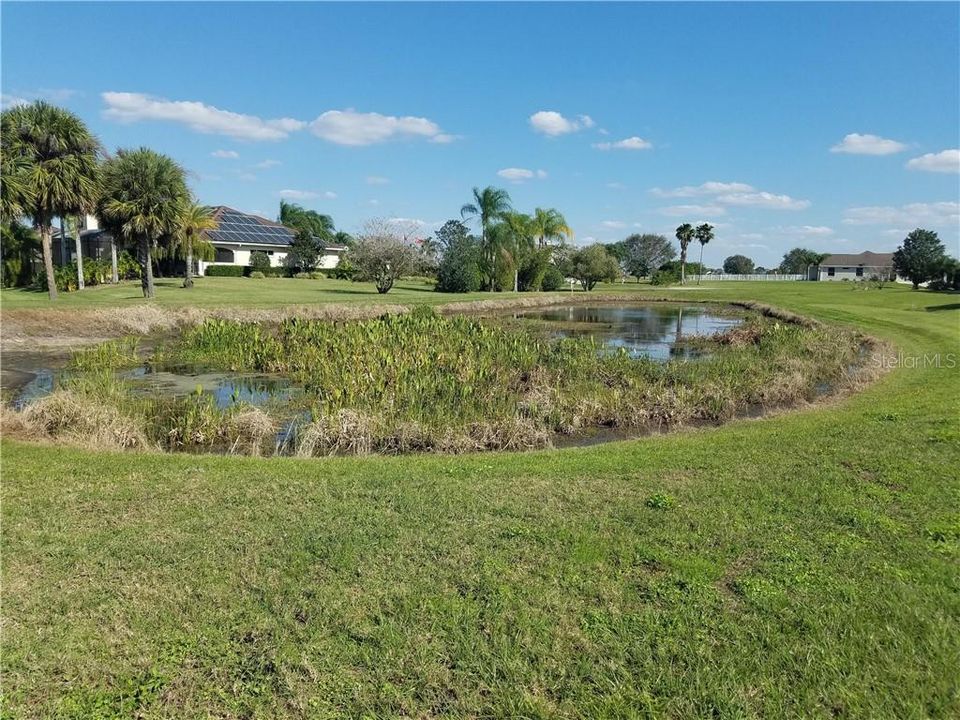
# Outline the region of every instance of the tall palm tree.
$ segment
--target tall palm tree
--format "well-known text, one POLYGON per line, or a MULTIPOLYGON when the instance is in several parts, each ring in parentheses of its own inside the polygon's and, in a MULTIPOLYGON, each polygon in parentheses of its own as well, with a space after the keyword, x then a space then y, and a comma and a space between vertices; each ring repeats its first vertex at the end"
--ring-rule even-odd
POLYGON ((151 253, 162 238, 172 238, 179 228, 183 208, 191 201, 183 168, 170 158, 147 148, 134 150, 119 150, 116 155, 104 164, 103 175, 104 192, 100 202, 98 212, 105 224, 114 234, 138 245, 142 272, 142 285, 144 297, 151 298, 155 295, 151 253))
POLYGON ((513 266, 514 272, 514 292, 519 292, 519 267, 524 260, 536 247, 537 230, 534 225, 534 219, 527 214, 515 212, 508 212, 503 215, 502 222, 494 227, 492 232, 496 240, 498 254, 513 266))
POLYGON ((563 215, 557 210, 552 208, 546 209, 536 207, 532 220, 534 231, 540 247, 545 247, 551 240, 572 239, 574 234, 572 229, 568 225, 563 215))
POLYGON ((474 202, 463 205, 461 211, 461 218, 478 217, 481 228, 481 254, 487 277, 488 289, 493 289, 495 273, 496 248, 491 233, 491 227, 512 209, 510 197, 506 190, 489 186, 481 190, 475 186, 473 190, 474 202))
POLYGON ((193 284, 193 262, 195 256, 202 260, 212 260, 215 256, 215 250, 212 244, 201 236, 203 232, 216 229, 218 225, 211 208, 200 204, 192 199, 181 210, 176 229, 172 237, 172 250, 185 259, 186 266, 183 283, 183 288, 191 288, 193 284))
POLYGON ((99 175, 100 143, 79 118, 70 112, 41 101, 4 110, 0 122, 0 140, 5 156, 9 154, 10 158, 3 166, 21 169, 24 173, 14 175, 14 185, 20 185, 19 192, 14 188, 4 195, 5 212, 17 207, 31 218, 40 236, 49 297, 56 300, 57 295, 52 256, 53 216, 89 212, 96 204, 100 189, 99 175))
POLYGON ((687 222, 677 227, 676 232, 676 236, 679 242, 681 250, 681 284, 685 284, 685 268, 687 256, 687 248, 694 238, 695 231, 692 225, 687 222))
POLYGON ((704 223, 696 227, 694 234, 695 238, 699 241, 701 247, 700 252, 700 273, 698 274, 697 283, 699 286, 703 270, 702 259, 704 246, 714 238, 713 226, 708 223, 704 223))

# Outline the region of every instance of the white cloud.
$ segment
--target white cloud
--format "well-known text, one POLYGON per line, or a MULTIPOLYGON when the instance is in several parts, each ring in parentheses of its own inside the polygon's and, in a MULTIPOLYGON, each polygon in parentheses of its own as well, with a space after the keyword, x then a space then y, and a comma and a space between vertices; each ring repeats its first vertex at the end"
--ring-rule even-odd
POLYGON ((671 189, 652 188, 650 192, 657 197, 669 198, 710 197, 714 203, 729 205, 772 209, 795 210, 805 209, 811 205, 809 201, 796 199, 789 196, 761 191, 746 183, 709 181, 697 186, 683 186, 671 189))
POLYGON ((255 116, 227 111, 195 101, 171 101, 161 98, 155 98, 139 93, 117 92, 104 92, 101 96, 108 108, 103 112, 106 118, 125 123, 131 123, 146 120, 168 121, 183 124, 195 131, 207 134, 218 134, 245 140, 263 141, 286 139, 291 133, 303 128, 306 123, 290 118, 282 118, 265 120, 255 116))
POLYGON ((328 199, 335 199, 338 197, 337 193, 330 191, 325 191, 323 194, 324 197, 328 199))
POLYGON ((637 136, 633 136, 616 142, 608 142, 594 143, 593 147, 600 150, 640 150, 649 149, 653 147, 651 143, 637 136))
POLYGON ((511 182, 518 183, 535 178, 543 179, 547 177, 547 173, 543 170, 537 170, 535 171, 523 168, 510 167, 498 171, 496 175, 511 182))
POLYGON ((781 235, 788 235, 792 237, 827 237, 834 234, 834 229, 823 225, 786 225, 788 226, 771 228, 771 232, 781 235))
POLYGON ((378 176, 369 176, 365 178, 368 185, 382 185, 389 184, 390 182, 389 178, 378 176))
POLYGON ((278 192, 278 195, 283 198, 293 200, 305 200, 317 198, 318 196, 317 192, 292 189, 285 189, 278 192))
POLYGON ((555 111, 542 111, 537 112, 530 116, 529 122, 534 131, 553 137, 578 131, 582 129, 591 128, 595 126, 593 119, 587 115, 581 115, 574 119, 567 118, 555 111))
POLYGON ((607 188, 618 190, 622 190, 626 189, 626 185, 622 183, 618 182, 610 182, 606 184, 607 188))
POLYGON ((853 133, 845 136, 841 142, 831 147, 830 152, 837 153, 871 155, 886 155, 899 153, 908 148, 906 144, 890 139, 883 138, 877 135, 853 133))
POLYGON ((626 223, 622 221, 614 220, 605 220, 601 223, 604 228, 619 229, 626 227, 626 223))
POLYGON ((667 198, 681 198, 720 194, 725 193, 736 193, 751 192, 756 189, 748 184, 736 182, 725 182, 709 181, 697 186, 683 186, 668 190, 653 187, 650 192, 655 196, 667 198))
POLYGON ((874 206, 856 207, 845 210, 843 223, 847 225, 877 225, 881 224, 899 227, 909 227, 913 228, 924 225, 956 227, 960 221, 960 202, 936 202, 934 203, 913 203, 900 206, 874 206))
POLYGON ((408 138, 421 138, 440 143, 451 142, 456 137, 442 132, 437 123, 425 118, 409 116, 400 117, 384 115, 375 112, 365 113, 348 109, 343 111, 333 110, 325 112, 312 121, 309 126, 312 133, 318 137, 336 144, 351 146, 361 146, 408 138))
POLYGON ((267 159, 255 164, 253 167, 259 169, 267 169, 281 165, 282 163, 279 161, 271 159, 267 159))
POLYGON ((7 94, 0 94, 0 108, 7 109, 23 105, 29 105, 31 101, 23 97, 7 94))
POLYGON ((717 202, 731 205, 786 210, 801 210, 810 207, 810 201, 795 199, 787 195, 779 195, 766 192, 744 192, 721 195, 716 197, 717 202))
POLYGON ((234 159, 239 158, 239 153, 235 151, 231 150, 223 150, 219 149, 210 153, 212 157, 226 159, 234 159))
POLYGON ((248 182, 252 182, 256 180, 256 175, 248 172, 240 172, 237 177, 242 181, 248 182))
POLYGON ((676 217, 696 215, 705 217, 718 216, 726 215, 726 209, 718 205, 681 204, 660 208, 659 212, 665 216, 676 217))
POLYGON ((928 153, 916 158, 909 160, 906 164, 907 169, 933 172, 950 173, 960 173, 960 149, 949 149, 936 153, 928 153))
POLYGON ((56 104, 63 104, 73 97, 79 94, 78 90, 63 88, 40 88, 40 89, 29 91, 20 91, 18 90, 11 94, 4 94, 0 95, 0 105, 4 109, 21 105, 29 104, 37 100, 44 100, 56 104))

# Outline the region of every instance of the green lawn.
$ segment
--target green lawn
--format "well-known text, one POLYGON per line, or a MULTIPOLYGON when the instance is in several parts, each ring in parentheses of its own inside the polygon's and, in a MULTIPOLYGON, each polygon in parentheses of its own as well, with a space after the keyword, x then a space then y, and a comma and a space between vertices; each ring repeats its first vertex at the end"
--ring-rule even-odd
MULTIPOLYGON (((809 410, 712 429, 572 450, 451 457, 347 458, 309 461, 176 455, 99 454, 3 441, 2 497, 4 717, 114 718, 207 717, 306 718, 371 717, 696 717, 951 718, 960 715, 960 308, 960 297, 895 287, 859 292, 841 283, 734 283, 672 293, 678 297, 758 300, 830 321, 854 324, 899 345, 904 365, 858 396, 809 410), (906 367, 925 354, 939 354, 940 366, 906 367)), ((406 286, 388 299, 410 301, 418 291, 406 286)), ((257 281, 236 281, 234 301, 257 281)), ((24 296, 3 292, 5 310, 24 296)), ((244 301, 274 305, 267 292, 244 301)), ((643 296, 659 289, 621 287, 643 296)))
MULTIPOLYGON (((386 296, 378 294, 373 284, 331 279, 312 280, 284 278, 251 279, 247 278, 199 277, 191 289, 181 288, 182 280, 177 278, 160 278, 156 280, 156 297, 150 302, 169 307, 183 306, 216 307, 225 306, 274 307, 296 304, 369 302, 374 303, 435 303, 487 298, 490 294, 450 295, 435 293, 432 284, 419 280, 400 281, 386 296)), ((114 307, 132 306, 145 303, 139 281, 126 281, 116 286, 103 285, 87 288, 79 292, 61 293, 57 301, 51 302, 45 292, 21 289, 5 289, 0 292, 0 304, 5 309, 31 308, 114 307)))

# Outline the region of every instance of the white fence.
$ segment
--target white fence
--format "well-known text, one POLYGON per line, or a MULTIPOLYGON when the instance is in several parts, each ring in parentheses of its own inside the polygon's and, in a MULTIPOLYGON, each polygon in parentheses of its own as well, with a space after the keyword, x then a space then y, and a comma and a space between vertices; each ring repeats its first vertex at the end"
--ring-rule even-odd
POLYGON ((711 274, 702 276, 690 275, 687 276, 687 283, 694 282, 733 281, 799 281, 806 280, 807 276, 803 274, 711 274))

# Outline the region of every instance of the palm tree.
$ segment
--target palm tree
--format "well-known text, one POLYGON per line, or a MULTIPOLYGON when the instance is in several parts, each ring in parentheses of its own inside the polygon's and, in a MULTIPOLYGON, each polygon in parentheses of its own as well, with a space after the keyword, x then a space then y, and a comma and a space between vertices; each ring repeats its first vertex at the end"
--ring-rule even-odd
POLYGON ((546 209, 536 208, 532 221, 534 233, 538 239, 540 247, 544 247, 552 240, 572 239, 574 234, 572 230, 568 225, 563 215, 557 210, 552 208, 546 209))
POLYGON ((98 212, 108 229, 129 242, 137 242, 142 270, 142 285, 144 297, 153 298, 154 289, 151 252, 162 238, 172 238, 179 229, 183 209, 190 201, 183 168, 170 158, 146 148, 134 150, 121 150, 104 165, 104 190, 98 212))
POLYGON ((700 273, 698 274, 697 283, 699 286, 703 270, 702 259, 704 246, 714 238, 713 226, 708 223, 703 223, 695 228, 694 235, 701 245, 700 256, 700 273))
POLYGON ((496 239, 497 250, 500 255, 514 267, 514 292, 519 292, 519 266, 523 261, 535 248, 537 230, 532 217, 524 213, 508 212, 503 215, 502 222, 493 228, 493 234, 496 239))
POLYGON ((328 242, 335 237, 336 233, 334 222, 331 216, 319 213, 313 210, 308 210, 297 204, 288 202, 281 199, 278 221, 285 226, 295 229, 305 229, 309 232, 323 241, 328 242))
MULTIPOLYGON (((84 276, 83 267, 82 246, 80 234, 81 233, 82 221, 79 216, 71 216, 66 219, 66 227, 74 236, 77 267, 77 286, 79 290, 84 289, 84 276)), ((61 218, 61 234, 64 241, 66 237, 63 218, 61 218)), ((64 253, 61 257, 65 257, 64 253)))
POLYGON ((495 276, 495 260, 496 250, 491 233, 492 226, 506 214, 512 210, 510 197, 506 190, 489 186, 481 190, 475 186, 473 190, 474 202, 463 205, 461 209, 461 218, 472 216, 479 218, 481 229, 481 254, 484 266, 487 272, 488 288, 492 290, 495 276))
POLYGON ((681 284, 685 283, 685 267, 687 255, 687 250, 694 237, 695 231, 692 225, 688 223, 684 223, 676 229, 676 236, 679 242, 681 250, 681 284))
POLYGON ((193 262, 195 256, 202 260, 212 260, 215 256, 215 250, 212 244, 202 236, 203 232, 216 229, 218 225, 211 208, 200 204, 191 199, 181 210, 178 225, 172 237, 172 250, 185 259, 186 266, 183 283, 183 288, 191 288, 193 284, 193 262))
MULTIPOLYGON (((100 189, 99 175, 100 143, 79 118, 70 112, 41 101, 4 110, 0 124, 0 142, 6 155, 11 156, 3 164, 4 172, 9 167, 14 169, 13 188, 3 193, 4 213, 18 209, 31 218, 40 235, 49 297, 56 300, 57 295, 52 256, 53 216, 89 212, 96 204, 100 189)), ((4 186, 10 181, 5 175, 4 186)))

